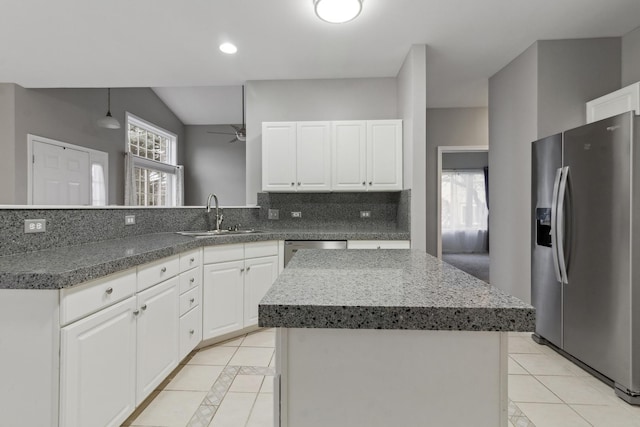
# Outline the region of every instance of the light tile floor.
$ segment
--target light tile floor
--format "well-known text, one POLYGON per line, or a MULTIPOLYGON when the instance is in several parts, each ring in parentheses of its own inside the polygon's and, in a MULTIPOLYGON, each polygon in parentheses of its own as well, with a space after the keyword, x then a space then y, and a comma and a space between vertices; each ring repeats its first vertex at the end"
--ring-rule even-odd
MULTIPOLYGON (((141 427, 273 427, 273 387, 275 330, 265 329, 200 350, 182 364, 123 425, 141 427)), ((541 346, 532 341, 529 333, 521 334, 511 333, 509 337, 509 427, 640 427, 640 408, 629 406, 614 395, 613 390, 546 346, 541 346)))

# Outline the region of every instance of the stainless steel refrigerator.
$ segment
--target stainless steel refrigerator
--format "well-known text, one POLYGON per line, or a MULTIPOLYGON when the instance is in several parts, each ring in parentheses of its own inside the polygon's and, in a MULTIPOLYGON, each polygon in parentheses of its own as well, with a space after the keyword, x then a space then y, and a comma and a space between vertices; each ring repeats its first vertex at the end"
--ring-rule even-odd
POLYGON ((640 119, 629 112, 557 134, 532 143, 532 303, 536 309, 536 332, 533 337, 540 343, 550 343, 611 381, 618 396, 634 404, 640 404, 640 136, 640 119))

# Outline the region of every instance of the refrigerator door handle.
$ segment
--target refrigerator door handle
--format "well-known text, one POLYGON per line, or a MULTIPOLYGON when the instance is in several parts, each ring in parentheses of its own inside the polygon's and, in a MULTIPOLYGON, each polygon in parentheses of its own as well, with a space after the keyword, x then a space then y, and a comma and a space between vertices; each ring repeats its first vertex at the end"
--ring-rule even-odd
POLYGON ((568 279, 565 254, 564 245, 564 214, 565 202, 567 187, 567 183, 569 175, 569 166, 562 167, 562 176, 559 188, 556 218, 556 236, 558 249, 557 254, 559 260, 561 276, 562 276, 562 283, 568 284, 568 279))
POLYGON ((557 281, 561 283, 563 282, 562 275, 560 269, 557 241, 557 214, 559 187, 562 175, 563 168, 557 168, 552 195, 551 218, 551 247, 553 255, 554 269, 557 281))

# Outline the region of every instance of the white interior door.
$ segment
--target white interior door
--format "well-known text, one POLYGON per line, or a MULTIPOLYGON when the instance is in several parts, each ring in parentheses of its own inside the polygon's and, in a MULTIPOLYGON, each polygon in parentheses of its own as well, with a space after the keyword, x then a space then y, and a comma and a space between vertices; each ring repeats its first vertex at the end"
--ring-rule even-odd
POLYGON ((36 205, 90 205, 90 187, 91 183, 90 168, 90 160, 88 152, 69 148, 34 140, 33 144, 32 187, 32 203, 36 205))

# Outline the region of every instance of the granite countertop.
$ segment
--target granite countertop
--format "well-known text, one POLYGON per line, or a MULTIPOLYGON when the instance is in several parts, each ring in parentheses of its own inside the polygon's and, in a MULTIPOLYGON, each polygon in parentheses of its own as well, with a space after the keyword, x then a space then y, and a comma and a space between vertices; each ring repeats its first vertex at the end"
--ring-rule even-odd
POLYGON ((533 331, 535 327, 535 308, 425 253, 414 250, 303 250, 298 252, 259 304, 259 325, 265 327, 375 329, 451 330, 484 331, 533 331))
POLYGON ((320 230, 273 230, 255 234, 218 236, 202 238, 197 238, 179 235, 175 233, 158 233, 45 250, 0 257, 0 289, 61 289, 178 253, 204 246, 274 240, 409 240, 409 232, 336 230, 328 231, 320 230))

